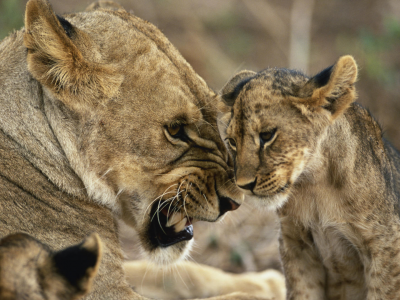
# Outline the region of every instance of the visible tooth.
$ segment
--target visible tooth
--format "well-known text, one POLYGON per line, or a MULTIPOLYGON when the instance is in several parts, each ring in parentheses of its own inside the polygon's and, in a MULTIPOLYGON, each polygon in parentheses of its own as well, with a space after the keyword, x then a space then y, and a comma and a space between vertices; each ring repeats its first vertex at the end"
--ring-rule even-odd
POLYGON ((168 220, 166 224, 166 227, 170 227, 174 225, 180 221, 182 220, 183 216, 184 215, 180 212, 175 212, 175 213, 171 215, 173 216, 168 217, 168 220))
POLYGON ((179 222, 175 225, 175 232, 177 232, 177 233, 182 231, 185 227, 187 220, 186 216, 185 218, 184 218, 179 222))

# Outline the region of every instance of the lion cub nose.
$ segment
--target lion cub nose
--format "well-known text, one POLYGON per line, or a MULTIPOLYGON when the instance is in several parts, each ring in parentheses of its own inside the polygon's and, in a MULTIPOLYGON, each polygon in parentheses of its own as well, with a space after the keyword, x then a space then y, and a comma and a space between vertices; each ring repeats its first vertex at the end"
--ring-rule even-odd
POLYGON ((257 179, 255 179, 255 180, 249 183, 243 184, 241 184, 237 183, 239 188, 243 189, 244 190, 248 190, 252 192, 253 192, 254 187, 255 187, 257 179))
POLYGON ((227 197, 220 197, 219 202, 220 212, 219 217, 223 215, 227 212, 232 210, 236 210, 240 205, 231 199, 227 197))

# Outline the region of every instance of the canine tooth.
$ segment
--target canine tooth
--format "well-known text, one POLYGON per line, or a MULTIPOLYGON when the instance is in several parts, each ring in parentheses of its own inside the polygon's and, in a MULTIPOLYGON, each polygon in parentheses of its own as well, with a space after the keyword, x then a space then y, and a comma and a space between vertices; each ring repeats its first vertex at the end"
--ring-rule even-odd
POLYGON ((166 224, 166 227, 170 227, 174 225, 180 221, 182 220, 183 216, 184 215, 180 212, 177 212, 173 213, 169 218, 168 216, 168 220, 166 224))
POLYGON ((179 222, 175 225, 175 232, 179 232, 183 230, 185 227, 187 220, 186 216, 185 218, 184 218, 179 222))

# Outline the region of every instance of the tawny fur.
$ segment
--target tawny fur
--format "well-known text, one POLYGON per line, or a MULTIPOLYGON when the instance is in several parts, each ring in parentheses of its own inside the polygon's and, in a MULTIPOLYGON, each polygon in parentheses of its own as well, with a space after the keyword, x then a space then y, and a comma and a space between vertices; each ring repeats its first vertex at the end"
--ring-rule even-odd
POLYGON ((217 130, 216 115, 216 96, 155 26, 132 15, 117 5, 100 2, 92 5, 84 12, 57 17, 46 0, 30 0, 26 5, 25 28, 12 34, 0 43, 0 237, 18 231, 26 232, 56 250, 78 242, 92 232, 98 232, 104 244, 104 255, 88 299, 141 299, 125 281, 116 218, 122 219, 139 232, 142 246, 150 258, 162 264, 179 260, 189 251, 190 241, 183 241, 168 247, 160 247, 151 242, 149 231, 152 204, 162 201, 174 201, 173 208, 196 220, 214 221, 220 216, 222 199, 230 198, 240 204, 242 196, 233 183, 233 163, 217 130), (184 139, 170 135, 178 127, 184 139))
POLYGON ((335 65, 310 78, 298 71, 270 68, 258 73, 245 71, 228 83, 222 92, 222 98, 231 110, 225 116, 227 138, 235 157, 236 182, 259 204, 278 211, 281 222, 280 248, 288 291, 287 299, 398 299, 400 294, 400 231, 399 210, 400 188, 400 155, 382 136, 382 129, 367 111, 355 102, 356 94, 354 85, 357 77, 357 66, 352 56, 344 56, 339 59, 335 65))
POLYGON ((216 268, 187 261, 182 261, 176 264, 162 268, 149 262, 140 261, 129 261, 124 263, 124 267, 128 281, 136 291, 153 299, 172 299, 170 300, 202 298, 221 296, 220 299, 226 299, 226 295, 232 293, 237 292, 246 293, 245 299, 252 299, 258 297, 265 299, 284 300, 286 296, 285 281, 284 276, 278 271, 272 269, 261 272, 248 272, 240 274, 228 273, 216 268))
POLYGON ((17 233, 5 237, 0 240, 0 299, 5 300, 18 300, 22 299, 37 300, 75 300, 80 299, 90 290, 93 279, 97 272, 102 257, 101 242, 97 234, 93 234, 86 239, 81 243, 56 252, 51 250, 48 246, 43 244, 31 236, 23 233, 17 233))

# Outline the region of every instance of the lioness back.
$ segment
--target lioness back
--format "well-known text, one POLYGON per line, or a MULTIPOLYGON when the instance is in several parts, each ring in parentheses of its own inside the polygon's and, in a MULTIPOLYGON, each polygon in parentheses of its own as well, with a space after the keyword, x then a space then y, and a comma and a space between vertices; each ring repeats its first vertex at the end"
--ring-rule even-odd
POLYGON ((193 236, 193 223, 199 220, 215 221, 228 211, 237 208, 243 199, 233 182, 232 160, 216 129, 216 96, 155 26, 134 16, 115 4, 100 2, 79 13, 57 16, 46 0, 30 0, 27 4, 25 16, 25 28, 12 34, 0 43, 0 237, 13 233, 23 231, 56 250, 75 244, 91 233, 97 231, 104 244, 104 255, 88 299, 125 299, 140 298, 127 284, 121 264, 123 257, 119 244, 117 219, 121 219, 138 231, 142 247, 149 258, 160 264, 166 264, 183 258, 189 253, 193 236))
POLYGON ((382 129, 366 109, 355 103, 356 94, 354 85, 357 77, 357 65, 351 56, 343 56, 333 65, 311 78, 297 71, 284 69, 270 68, 258 73, 243 71, 233 77, 223 90, 222 97, 229 112, 225 115, 227 141, 234 156, 236 184, 260 205, 275 209, 279 215, 281 223, 280 248, 288 291, 288 299, 398 299, 400 294, 400 228, 399 211, 400 189, 400 155, 382 136, 382 129))

